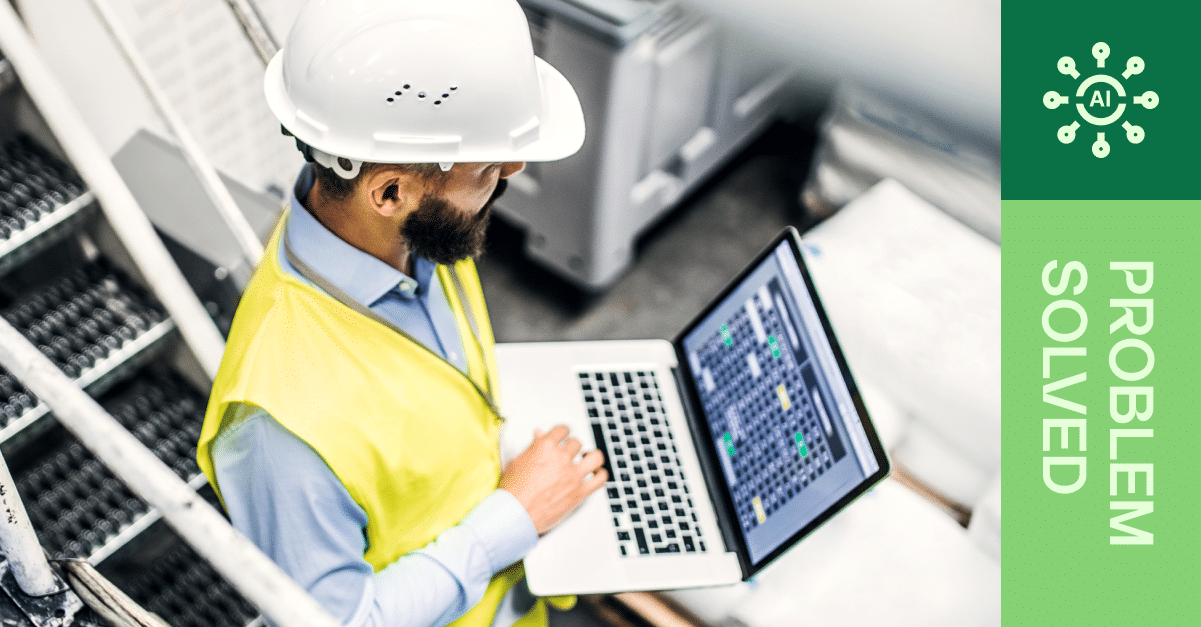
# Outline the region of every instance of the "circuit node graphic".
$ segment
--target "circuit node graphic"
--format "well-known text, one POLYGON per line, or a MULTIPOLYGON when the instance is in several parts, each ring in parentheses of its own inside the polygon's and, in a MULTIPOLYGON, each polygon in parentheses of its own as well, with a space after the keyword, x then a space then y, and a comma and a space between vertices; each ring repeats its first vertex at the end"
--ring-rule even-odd
MULTIPOLYGON (((1120 74, 1121 80, 1102 71, 1082 79, 1073 95, 1060 95, 1056 90, 1048 91, 1043 97, 1043 103, 1049 110, 1074 103, 1081 120, 1094 127, 1105 127, 1120 121, 1129 106, 1139 105, 1148 111, 1158 106, 1159 98, 1156 92, 1147 90, 1140 95, 1128 96, 1123 82, 1145 71, 1145 62, 1141 57, 1132 56, 1127 59, 1125 70, 1120 74)), ((1059 73, 1076 80, 1081 80, 1081 74, 1077 69, 1075 60, 1070 56, 1063 56, 1056 64, 1059 73)), ((1139 145, 1145 138, 1144 128, 1125 120, 1120 122, 1129 143, 1139 145)), ((1104 158, 1110 154, 1110 145, 1103 130, 1097 130, 1091 153, 1097 158, 1104 158)), ((1079 120, 1058 128, 1057 137, 1062 144, 1070 144, 1075 141, 1077 131, 1083 126, 1079 120)), ((1090 50, 1099 70, 1106 69, 1106 60, 1110 55, 1110 48, 1105 42, 1098 42, 1090 50)))

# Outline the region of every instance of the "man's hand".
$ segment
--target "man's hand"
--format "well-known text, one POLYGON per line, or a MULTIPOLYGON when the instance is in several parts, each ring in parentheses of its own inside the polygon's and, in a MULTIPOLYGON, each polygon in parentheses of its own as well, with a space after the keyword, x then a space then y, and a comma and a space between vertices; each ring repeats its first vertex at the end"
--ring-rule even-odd
POLYGON ((569 429, 559 424, 546 434, 536 430, 534 440, 530 447, 510 461, 501 477, 499 487, 513 494, 528 512, 539 535, 545 534, 571 512, 590 494, 602 486, 608 480, 608 472, 602 467, 603 455, 599 450, 588 451, 577 464, 573 459, 582 450, 582 444, 575 438, 568 439, 569 429))

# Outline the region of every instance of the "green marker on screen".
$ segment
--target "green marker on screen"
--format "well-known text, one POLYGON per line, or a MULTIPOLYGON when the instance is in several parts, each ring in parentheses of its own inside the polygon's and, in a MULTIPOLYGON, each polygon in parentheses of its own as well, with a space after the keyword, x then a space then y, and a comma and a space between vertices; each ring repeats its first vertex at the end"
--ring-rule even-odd
POLYGON ((797 447, 802 457, 806 457, 808 454, 808 450, 803 438, 802 432, 797 432, 794 437, 797 447))

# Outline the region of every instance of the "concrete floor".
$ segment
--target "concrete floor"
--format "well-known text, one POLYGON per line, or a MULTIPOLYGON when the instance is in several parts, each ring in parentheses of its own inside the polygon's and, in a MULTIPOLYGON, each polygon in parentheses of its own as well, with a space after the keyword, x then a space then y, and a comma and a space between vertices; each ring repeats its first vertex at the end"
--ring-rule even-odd
POLYGON ((490 228, 488 250, 478 265, 496 339, 501 342, 559 340, 673 338, 785 225, 791 224, 802 230, 809 225, 796 198, 808 170, 814 135, 810 127, 780 123, 773 126, 639 239, 635 264, 603 295, 585 295, 562 279, 523 257, 521 250, 522 233, 496 219, 490 228))
MULTIPOLYGON (((811 127, 779 123, 772 127, 639 240, 635 265, 603 295, 587 295, 521 255, 522 234, 512 227, 495 220, 489 232, 488 251, 478 265, 496 339, 501 342, 563 340, 673 338, 785 225, 792 224, 802 231, 813 224, 798 204, 798 191, 808 172, 814 137, 811 127)), ((605 627, 604 623, 579 605, 570 612, 551 612, 551 627, 605 627)))

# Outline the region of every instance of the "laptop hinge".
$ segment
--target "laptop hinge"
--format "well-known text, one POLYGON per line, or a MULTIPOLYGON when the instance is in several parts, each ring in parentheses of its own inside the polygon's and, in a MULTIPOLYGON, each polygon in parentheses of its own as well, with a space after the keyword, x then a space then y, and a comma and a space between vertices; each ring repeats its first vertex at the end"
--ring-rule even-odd
MULTIPOLYGON (((705 483, 721 532, 726 552, 737 552, 738 545, 734 536, 734 530, 738 528, 738 522, 727 515, 723 496, 716 491, 725 485, 725 480, 717 470, 705 462, 706 457, 701 447, 710 445, 701 439, 707 435, 707 427, 688 392, 688 383, 679 367, 671 367, 671 372, 676 381, 683 408, 689 424, 694 446, 697 450, 699 464, 704 475, 705 483)), ((741 556, 739 562, 743 564, 741 556)), ((745 578, 745 564, 743 574, 745 578)))

